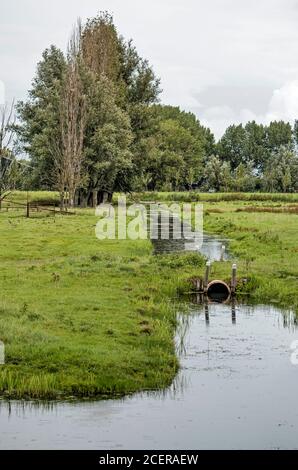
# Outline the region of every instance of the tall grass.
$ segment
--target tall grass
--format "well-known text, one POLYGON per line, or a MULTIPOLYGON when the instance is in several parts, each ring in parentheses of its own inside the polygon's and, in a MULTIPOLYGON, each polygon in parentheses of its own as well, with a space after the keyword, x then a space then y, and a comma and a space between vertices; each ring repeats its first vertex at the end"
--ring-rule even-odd
POLYGON ((8 200, 18 203, 26 203, 28 197, 29 202, 43 205, 44 204, 55 204, 53 203, 59 204, 59 193, 52 191, 31 191, 27 192, 23 191, 12 191, 7 197, 8 200))
POLYGON ((261 201, 284 202, 291 203, 298 202, 298 193, 202 193, 194 191, 190 192, 149 192, 137 193, 132 196, 136 199, 147 201, 166 201, 189 202, 214 202, 249 201, 261 201))

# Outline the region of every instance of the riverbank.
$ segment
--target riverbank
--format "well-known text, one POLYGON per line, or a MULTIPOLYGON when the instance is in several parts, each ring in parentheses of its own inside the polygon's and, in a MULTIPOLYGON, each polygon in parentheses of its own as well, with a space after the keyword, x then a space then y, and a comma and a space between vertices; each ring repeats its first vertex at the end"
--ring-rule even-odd
POLYGON ((175 297, 178 284, 184 279, 194 274, 203 262, 203 258, 195 254, 182 254, 178 256, 154 257, 150 241, 112 240, 99 241, 95 235, 96 218, 93 211, 84 210, 76 215, 49 217, 39 213, 27 220, 21 211, 0 212, 0 291, 0 338, 5 344, 6 364, 0 367, 0 395, 9 398, 32 398, 55 399, 60 398, 118 396, 140 390, 163 388, 171 383, 178 369, 173 337, 176 325, 176 305, 169 300, 175 297))
MULTIPOLYGON (((198 202, 203 204, 204 216, 204 231, 211 234, 217 234, 230 240, 229 246, 238 267, 238 278, 247 279, 248 283, 238 290, 238 296, 249 297, 251 302, 273 304, 286 308, 292 308, 298 315, 298 299, 297 295, 298 281, 298 213, 297 194, 234 193, 220 193, 208 194, 197 193, 195 198, 198 202)), ((211 270, 211 278, 229 279, 231 275, 231 263, 213 262, 211 270)), ((158 193, 158 200, 163 201, 169 205, 174 201, 181 202, 189 202, 189 193, 158 193)), ((150 200, 155 200, 155 196, 152 192, 150 200)), ((201 270, 198 275, 203 276, 205 271, 201 270)))
MULTIPOLYGON (((78 397, 115 397, 141 390, 161 389, 170 384, 179 368, 174 346, 174 334, 176 326, 177 290, 183 292, 189 289, 188 278, 203 275, 205 262, 199 254, 186 253, 160 256, 153 256, 151 243, 147 240, 119 240, 99 241, 95 236, 96 218, 92 210, 78 210, 76 215, 56 216, 34 213, 32 218, 26 219, 21 211, 0 212, 0 287, 1 291, 0 310, 0 339, 5 343, 6 364, 0 367, 0 395, 11 398, 39 398, 50 399, 78 397)), ((230 248, 238 263, 238 276, 249 280, 238 295, 248 296, 252 302, 275 304, 298 311, 297 289, 298 279, 297 214, 287 211, 294 203, 263 200, 236 201, 211 201, 204 203, 204 227, 207 232, 217 234, 230 239, 230 248), (270 208, 278 209, 280 212, 270 212, 270 208)), ((229 279, 231 263, 213 262, 211 278, 229 279)))
MULTIPOLYGON (((258 210, 253 210, 255 206, 231 203, 225 202, 217 205, 211 204, 204 205, 204 227, 207 232, 221 234, 230 239, 230 248, 237 261, 239 277, 247 278, 249 282, 242 289, 243 294, 249 294, 252 302, 276 304, 281 307, 292 308, 298 313, 298 300, 297 296, 298 278, 298 215, 287 211, 286 205, 281 212, 270 212, 267 202, 266 207, 258 206, 258 210)), ((213 263, 213 274, 217 277, 225 277, 230 275, 230 266, 223 263, 213 263)))

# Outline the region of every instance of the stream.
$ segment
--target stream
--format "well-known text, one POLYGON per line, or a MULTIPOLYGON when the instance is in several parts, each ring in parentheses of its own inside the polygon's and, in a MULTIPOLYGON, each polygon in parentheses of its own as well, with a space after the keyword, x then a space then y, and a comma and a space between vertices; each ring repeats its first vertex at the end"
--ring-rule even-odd
MULTIPOLYGON (((121 399, 95 401, 46 403, 15 401, 0 401, 0 449, 197 449, 298 449, 298 412, 297 401, 298 379, 298 366, 291 362, 291 344, 298 339, 297 323, 293 312, 280 310, 274 306, 234 304, 200 304, 190 303, 189 313, 179 315, 176 343, 177 354, 180 358, 181 368, 171 386, 163 391, 138 393, 121 399)), ((212 236, 205 236, 199 251, 212 261, 222 258, 222 245, 228 242, 212 236)), ((183 240, 155 240, 153 244, 155 253, 163 253, 184 250, 183 240)), ((230 256, 227 249, 224 255, 226 260, 230 256)))
POLYGON ((207 305, 191 305, 189 315, 183 315, 177 334, 177 351, 181 359, 181 368, 171 387, 161 392, 140 393, 123 399, 90 402, 39 404, 20 402, 0 402, 0 449, 218 449, 289 449, 298 448, 297 436, 298 424, 297 390, 298 384, 298 366, 291 363, 291 343, 298 338, 294 315, 269 306, 211 304, 207 305))

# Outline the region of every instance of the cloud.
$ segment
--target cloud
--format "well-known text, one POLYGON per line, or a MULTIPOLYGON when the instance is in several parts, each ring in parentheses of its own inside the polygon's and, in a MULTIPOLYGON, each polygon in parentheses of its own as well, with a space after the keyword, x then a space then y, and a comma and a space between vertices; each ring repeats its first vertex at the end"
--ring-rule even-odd
POLYGON ((4 81, 3 83, 0 79, 0 105, 3 105, 5 101, 5 88, 4 81))
POLYGON ((190 0, 183 2, 176 0, 126 0, 84 0, 54 0, 43 2, 36 0, 11 0, 1 5, 0 28, 0 78, 5 83, 7 100, 25 98, 42 51, 52 43, 65 50, 72 25, 79 15, 84 19, 96 15, 99 9, 112 11, 119 32, 127 38, 132 37, 140 54, 152 64, 157 75, 161 77, 163 93, 161 99, 163 103, 172 104, 193 112, 219 136, 229 124, 249 119, 264 120, 281 118, 293 120, 296 116, 298 66, 296 61, 298 45, 298 0, 252 0, 248 2, 233 0, 190 0))
POLYGON ((282 119, 286 121, 292 122, 296 119, 298 119, 298 79, 296 80, 290 81, 284 84, 281 88, 274 90, 272 97, 269 104, 269 108, 266 117, 266 121, 282 119))
MULTIPOLYGON (((269 124, 273 120, 283 120, 292 124, 298 117, 298 78, 287 82, 279 88, 273 90, 265 108, 263 113, 258 113, 248 107, 239 108, 226 105, 193 107, 192 110, 200 119, 203 124, 211 128, 218 139, 222 136, 226 128, 230 125, 244 123, 254 120, 259 123, 269 124)), ((212 88, 208 93, 212 94, 212 88)), ((209 95, 205 92, 205 96, 209 95)))

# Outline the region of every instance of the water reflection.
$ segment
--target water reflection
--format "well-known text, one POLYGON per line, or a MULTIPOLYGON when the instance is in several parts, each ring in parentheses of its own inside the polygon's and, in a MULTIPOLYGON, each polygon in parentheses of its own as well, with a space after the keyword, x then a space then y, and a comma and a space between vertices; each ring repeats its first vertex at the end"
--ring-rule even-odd
MULTIPOLYGON (((210 320, 209 309, 212 308, 212 303, 205 301, 205 302, 199 302, 199 304, 202 304, 203 303, 204 307, 204 310, 205 322, 208 327, 210 324, 210 320)), ((232 299, 230 303, 229 303, 231 311, 231 318, 232 324, 236 324, 236 303, 235 299, 232 299)))
POLYGON ((228 241, 222 238, 205 234, 196 234, 192 231, 190 226, 185 221, 184 228, 178 217, 173 214, 168 216, 169 224, 165 223, 161 214, 157 213, 152 215, 148 220, 148 227, 151 227, 151 234, 155 233, 155 238, 151 238, 154 250, 154 254, 163 254, 186 251, 198 251, 210 261, 225 261, 230 259, 231 257, 228 247, 228 241), (191 231, 195 237, 195 241, 190 241, 185 235, 186 230, 188 235, 191 231), (176 235, 181 231, 181 238, 177 238, 176 235), (178 224, 180 229, 178 231, 178 224))

